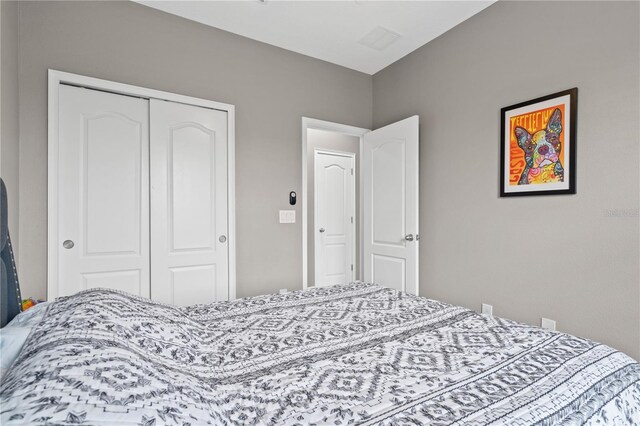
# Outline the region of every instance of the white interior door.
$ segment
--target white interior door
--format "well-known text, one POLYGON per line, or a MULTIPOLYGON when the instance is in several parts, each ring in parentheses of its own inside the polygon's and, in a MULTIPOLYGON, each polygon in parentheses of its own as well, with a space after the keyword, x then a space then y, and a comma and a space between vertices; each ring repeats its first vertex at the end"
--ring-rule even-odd
POLYGON ((419 203, 418 185, 419 179, 418 134, 419 120, 417 115, 365 134, 363 150, 363 195, 364 245, 363 249, 364 265, 364 280, 418 295, 418 209, 419 203))
POLYGON ((355 161, 354 156, 315 150, 314 155, 314 178, 315 186, 314 191, 315 221, 315 286, 322 286, 349 283, 354 280, 355 244, 355 161))
POLYGON ((69 86, 61 85, 59 89, 59 106, 58 137, 59 143, 57 204, 58 208, 58 296, 70 295, 83 289, 98 287, 112 288, 148 297, 150 293, 149 264, 149 169, 148 100, 69 86))
POLYGON ((151 274, 153 285, 150 298, 166 303, 181 305, 227 300, 229 296, 228 243, 227 131, 227 113, 223 111, 158 100, 151 100, 151 122, 150 126, 151 142, 151 274))

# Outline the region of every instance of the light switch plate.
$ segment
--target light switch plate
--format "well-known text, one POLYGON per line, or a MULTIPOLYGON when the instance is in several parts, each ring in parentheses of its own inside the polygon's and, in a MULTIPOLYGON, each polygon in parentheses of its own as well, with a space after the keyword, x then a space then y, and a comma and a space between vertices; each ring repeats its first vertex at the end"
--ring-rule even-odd
POLYGON ((282 223, 296 223, 295 210, 280 210, 279 213, 279 222, 282 223))

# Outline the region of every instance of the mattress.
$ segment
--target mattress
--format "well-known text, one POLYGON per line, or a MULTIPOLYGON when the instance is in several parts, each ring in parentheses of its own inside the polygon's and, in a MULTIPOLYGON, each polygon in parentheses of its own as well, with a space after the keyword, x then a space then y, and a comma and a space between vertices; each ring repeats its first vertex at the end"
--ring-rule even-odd
POLYGON ((374 285, 359 283, 180 308, 111 290, 89 290, 53 301, 39 324, 33 329, 25 345, 0 387, 0 423, 5 424, 215 424, 219 425, 280 424, 295 425, 318 424, 397 424, 463 425, 640 424, 640 365, 624 354, 590 340, 480 314, 470 310, 374 285))

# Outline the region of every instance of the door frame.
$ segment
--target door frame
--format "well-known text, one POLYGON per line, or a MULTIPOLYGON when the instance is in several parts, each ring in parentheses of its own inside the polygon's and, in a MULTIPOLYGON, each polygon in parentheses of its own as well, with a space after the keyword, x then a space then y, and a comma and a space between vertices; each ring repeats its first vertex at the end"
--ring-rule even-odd
MULTIPOLYGON (((308 142, 307 139, 307 130, 311 129, 328 131, 341 134, 358 137, 360 141, 359 146, 359 152, 360 158, 362 158, 363 146, 363 136, 371 130, 357 127, 303 116, 301 129, 302 131, 302 188, 301 192, 302 206, 302 277, 303 289, 308 289, 308 252, 307 248, 308 238, 308 227, 307 187, 308 183, 307 171, 308 142)), ((363 182, 360 178, 359 193, 359 200, 360 212, 362 212, 363 200, 363 182)), ((362 247, 363 241, 363 234, 362 221, 359 219, 359 226, 360 240, 356 242, 362 247)), ((360 250, 359 275, 362 276, 363 259, 362 254, 362 250, 360 250)))
POLYGON ((228 238, 229 300, 236 299, 236 255, 235 204, 235 109, 234 105, 147 88, 49 69, 48 74, 48 212, 47 233, 48 237, 47 248, 47 300, 58 296, 58 249, 59 237, 57 232, 58 214, 58 155, 59 151, 58 130, 59 106, 59 87, 63 84, 104 91, 116 94, 138 97, 148 99, 157 99, 203 107, 227 112, 227 137, 228 149, 227 153, 228 205, 228 238))
MULTIPOLYGON (((356 153, 343 152, 325 149, 320 149, 316 148, 314 151, 314 173, 317 172, 316 162, 318 154, 323 155, 328 155, 338 157, 350 158, 352 162, 353 176, 351 184, 354 204, 353 202, 352 216, 355 222, 352 228, 351 240, 352 246, 351 252, 352 257, 352 261, 355 265, 356 257, 356 246, 355 227, 360 225, 361 220, 356 217, 356 204, 360 201, 356 197, 356 191, 355 178, 360 172, 356 166, 356 153)), ((318 185, 317 174, 314 177, 314 210, 313 214, 314 218, 314 224, 317 225, 318 209, 318 185)), ((314 241, 314 262, 317 266, 318 250, 318 241, 317 237, 314 241)), ((318 268, 314 265, 314 280, 317 284, 318 272, 318 268)), ((355 279, 356 270, 355 268, 351 270, 351 281, 355 279)))

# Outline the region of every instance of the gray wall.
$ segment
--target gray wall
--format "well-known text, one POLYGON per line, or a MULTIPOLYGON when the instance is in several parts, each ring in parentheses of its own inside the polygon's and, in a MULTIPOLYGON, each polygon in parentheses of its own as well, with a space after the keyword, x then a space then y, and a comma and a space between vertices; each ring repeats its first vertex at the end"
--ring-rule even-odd
MULTIPOLYGON (((359 195, 360 157, 359 151, 360 143, 360 138, 358 137, 327 131, 315 129, 307 129, 307 136, 307 209, 308 218, 307 225, 308 236, 307 243, 308 273, 308 285, 315 285, 315 237, 317 233, 314 220, 314 209, 315 205, 314 200, 314 175, 315 171, 314 164, 314 150, 317 149, 346 152, 355 154, 356 175, 356 192, 355 196, 356 202, 356 218, 360 217, 359 195)), ((359 244, 360 238, 359 223, 356 223, 356 232, 355 236, 356 246, 356 257, 354 265, 356 273, 356 280, 360 278, 358 274, 360 261, 359 260, 360 255, 359 244)))
POLYGON ((558 329, 607 343, 634 356, 640 358, 639 197, 640 37, 639 2, 499 2, 374 76, 374 128, 417 113, 421 118, 420 185, 420 223, 421 229, 420 282, 422 295, 478 309, 482 301, 494 305, 494 314, 538 325, 541 315, 557 320, 558 329), (500 107, 573 87, 579 87, 577 142, 577 196, 498 198, 499 137, 500 107))
POLYGON ((1 102, 0 109, 0 175, 6 183, 8 195, 8 206, 9 226, 14 252, 16 259, 19 249, 19 226, 18 222, 19 204, 18 200, 19 188, 19 163, 18 98, 18 54, 19 48, 18 39, 18 2, 0 1, 1 20, 0 31, 0 62, 1 66, 0 83, 1 102))
MULTIPOLYGON (((20 149, 21 277, 24 296, 44 297, 46 286, 47 155, 47 72, 49 68, 234 104, 236 108, 237 295, 244 296, 274 292, 281 288, 299 289, 302 281, 301 225, 279 225, 278 209, 289 209, 288 195, 291 190, 301 193, 301 117, 304 116, 367 127, 371 125, 372 83, 371 76, 251 40, 129 2, 20 2, 20 149)), ((300 202, 296 207, 298 218, 301 214, 300 202)))

